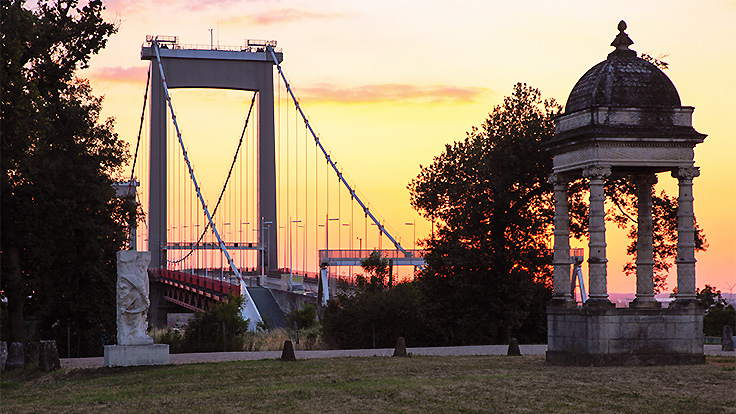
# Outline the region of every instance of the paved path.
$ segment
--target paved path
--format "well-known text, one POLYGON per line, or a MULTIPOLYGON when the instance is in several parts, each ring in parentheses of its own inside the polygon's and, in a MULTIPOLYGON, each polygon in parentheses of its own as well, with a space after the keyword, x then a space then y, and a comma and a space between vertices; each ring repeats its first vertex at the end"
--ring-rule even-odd
MULTIPOLYGON (((275 359, 281 357, 281 351, 261 351, 257 352, 230 352, 174 354, 170 356, 170 364, 184 364, 247 360, 275 359)), ((435 356, 492 355, 506 355, 508 345, 488 345, 486 346, 433 347, 417 348, 407 348, 407 351, 414 355, 435 356)), ((311 351, 296 351, 296 358, 301 359, 322 358, 392 356, 394 348, 382 348, 380 349, 327 350, 311 351)), ((71 369, 96 368, 105 366, 103 357, 92 357, 90 358, 81 358, 61 359, 61 367, 71 369)), ((545 355, 547 345, 519 345, 522 355, 545 355)), ((736 357, 736 352, 725 352, 720 350, 720 345, 705 345, 704 354, 713 356, 715 355, 736 357)))

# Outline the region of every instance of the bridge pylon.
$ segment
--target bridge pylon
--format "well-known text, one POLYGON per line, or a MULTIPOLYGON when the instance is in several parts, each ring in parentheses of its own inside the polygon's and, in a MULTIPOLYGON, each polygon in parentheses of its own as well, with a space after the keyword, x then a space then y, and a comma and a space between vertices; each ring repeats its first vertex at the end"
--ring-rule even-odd
MULTIPOLYGON (((165 71, 168 88, 203 88, 253 91, 258 92, 258 188, 257 203, 258 217, 273 224, 264 228, 269 234, 260 234, 261 242, 268 239, 270 246, 278 246, 276 191, 275 139, 273 78, 274 56, 281 63, 284 55, 280 52, 274 54, 267 52, 266 46, 275 47, 275 42, 247 42, 245 46, 235 49, 187 47, 178 44, 178 37, 148 37, 141 50, 141 59, 155 61, 156 55, 152 42, 158 42, 161 61, 165 71)), ((167 227, 167 150, 166 146, 167 128, 167 107, 163 81, 158 70, 153 70, 151 79, 150 132, 149 232, 148 237, 149 249, 152 253, 151 268, 166 267, 167 227)), ((267 248, 263 258, 259 257, 259 267, 263 267, 266 273, 278 269, 278 251, 274 248, 267 248)))

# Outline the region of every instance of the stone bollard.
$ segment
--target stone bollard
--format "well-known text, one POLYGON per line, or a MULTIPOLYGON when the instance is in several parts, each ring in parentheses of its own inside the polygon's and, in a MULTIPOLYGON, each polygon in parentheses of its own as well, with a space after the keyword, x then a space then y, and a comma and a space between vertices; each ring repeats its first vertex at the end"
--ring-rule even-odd
POLYGON ((509 345, 507 355, 510 356, 520 356, 523 354, 521 354, 518 342, 519 341, 515 338, 511 338, 509 342, 509 345))
POLYGON ((733 333, 732 329, 730 325, 725 325, 722 330, 721 347, 722 351, 734 351, 734 344, 733 333))
POLYGON ((8 358, 6 364, 6 370, 23 369, 25 365, 24 356, 24 350, 23 343, 19 342, 14 342, 10 344, 8 354, 8 358))
POLYGON ((296 359, 295 353, 293 347, 291 340, 286 340, 284 344, 283 351, 282 350, 281 360, 284 361, 295 361, 296 359))
POLYGON ((37 366, 39 361, 39 342, 35 341, 31 341, 24 343, 24 363, 25 367, 29 368, 33 366, 37 366))
POLYGON ((0 341, 0 372, 2 372, 5 370, 5 366, 8 358, 8 351, 7 342, 3 341, 0 341))
POLYGON ((405 338, 403 337, 398 337, 393 355, 393 357, 406 357, 408 356, 405 343, 405 338))
POLYGON ((55 370, 60 369, 60 362, 57 348, 55 340, 48 340, 46 341, 40 341, 39 352, 39 369, 43 371, 51 371, 55 370))

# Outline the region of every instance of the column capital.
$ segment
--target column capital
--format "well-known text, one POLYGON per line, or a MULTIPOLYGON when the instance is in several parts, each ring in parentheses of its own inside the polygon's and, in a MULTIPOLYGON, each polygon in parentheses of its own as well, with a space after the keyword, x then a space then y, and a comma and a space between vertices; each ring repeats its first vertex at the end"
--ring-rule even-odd
POLYGON ((611 167, 607 165, 595 165, 584 168, 582 173, 583 177, 590 179, 597 179, 602 180, 611 175, 611 167))
POLYGON ((556 186, 559 185, 567 185, 569 181, 568 177, 567 176, 560 173, 553 173, 549 175, 548 180, 549 183, 556 186))
POLYGON ((673 178, 683 179, 687 180, 691 180, 696 177, 700 175, 699 167, 693 167, 682 167, 672 171, 671 174, 673 178))
POLYGON ((645 188, 655 185, 658 181, 656 174, 652 173, 645 174, 632 174, 632 178, 637 187, 641 186, 645 188))

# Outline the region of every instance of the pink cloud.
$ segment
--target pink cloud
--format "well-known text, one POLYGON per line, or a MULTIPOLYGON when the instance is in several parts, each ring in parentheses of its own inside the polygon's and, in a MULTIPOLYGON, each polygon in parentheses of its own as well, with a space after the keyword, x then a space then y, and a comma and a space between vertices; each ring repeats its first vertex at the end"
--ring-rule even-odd
POLYGON ((264 11, 242 16, 236 16, 220 21, 221 24, 234 25, 269 25, 282 23, 286 23, 304 20, 325 19, 340 17, 344 15, 339 13, 326 14, 294 9, 282 9, 280 10, 274 10, 264 11))
POLYGON ((240 0, 159 0, 151 1, 111 0, 104 0, 104 6, 108 11, 127 12, 146 12, 154 10, 158 11, 175 9, 181 11, 190 11, 199 12, 207 10, 219 10, 243 2, 240 0))
POLYGON ((422 86, 406 84, 390 84, 368 85, 350 88, 344 88, 326 84, 322 84, 312 87, 300 88, 298 92, 303 97, 311 101, 346 103, 404 102, 425 102, 429 103, 446 102, 452 102, 459 103, 476 101, 483 95, 493 92, 489 89, 476 87, 462 87, 443 85, 422 86))
POLYGON ((144 83, 146 79, 147 69, 146 67, 128 67, 126 68, 118 66, 116 67, 97 67, 90 76, 96 80, 114 83, 135 83, 137 84, 144 83))

